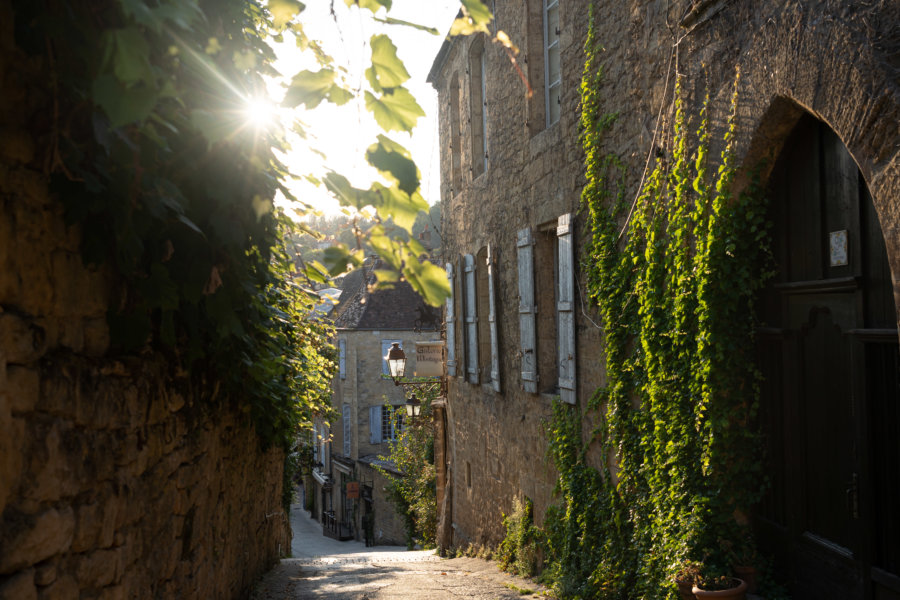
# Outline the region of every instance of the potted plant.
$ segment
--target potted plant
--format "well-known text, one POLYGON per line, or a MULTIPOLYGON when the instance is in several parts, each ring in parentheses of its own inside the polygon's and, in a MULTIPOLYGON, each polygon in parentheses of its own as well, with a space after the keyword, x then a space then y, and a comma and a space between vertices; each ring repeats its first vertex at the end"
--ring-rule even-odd
POLYGON ((752 536, 749 532, 745 532, 740 538, 737 544, 733 545, 729 544, 727 548, 729 560, 735 577, 742 579, 747 583, 747 592, 751 594, 755 593, 757 589, 757 578, 758 570, 762 563, 761 559, 757 551, 755 542, 752 536))
POLYGON ((680 596, 682 600, 697 600, 692 590, 695 583, 700 579, 702 571, 702 563, 688 560, 683 562, 675 573, 673 579, 678 588, 680 596))
POLYGON ((727 575, 719 574, 710 574, 712 575, 701 576, 694 584, 692 591, 697 600, 702 600, 706 598, 720 600, 746 600, 747 586, 746 582, 741 579, 727 575))

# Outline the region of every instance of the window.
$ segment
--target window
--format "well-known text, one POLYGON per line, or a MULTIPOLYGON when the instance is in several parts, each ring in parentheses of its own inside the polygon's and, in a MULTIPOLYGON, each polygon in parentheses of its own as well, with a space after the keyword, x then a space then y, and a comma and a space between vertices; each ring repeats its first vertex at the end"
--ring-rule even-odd
POLYGON ((543 37, 544 63, 544 79, 546 126, 550 126, 559 120, 560 112, 561 66, 560 52, 559 0, 543 0, 543 19, 544 33, 543 37))
POLYGON ((403 425, 403 416, 405 413, 405 405, 400 405, 396 406, 369 406, 369 418, 370 444, 379 444, 385 441, 397 439, 402 431, 403 425))
POLYGON ((487 127, 486 110, 486 83, 484 41, 483 36, 479 35, 473 39, 469 52, 470 117, 471 127, 471 150, 473 179, 484 173, 487 168, 487 144, 486 131, 487 127))
POLYGON ((382 374, 389 377, 391 376, 390 370, 386 357, 393 343, 398 343, 402 349, 403 345, 402 340, 398 339, 387 339, 381 341, 382 351, 382 374))
POLYGON ((339 379, 346 379, 346 340, 340 338, 339 343, 339 379))
POLYGON ((403 417, 405 412, 405 408, 402 404, 397 406, 387 407, 382 408, 382 440, 396 440, 402 431, 403 425, 403 417))
POLYGON ((554 394, 558 392, 557 339, 556 298, 556 291, 558 287, 557 274, 557 245, 555 226, 547 225, 538 229, 535 234, 534 259, 534 275, 538 288, 535 301, 537 318, 536 323, 538 380, 540 392, 554 394))
POLYGON ((454 74, 448 91, 450 107, 450 154, 451 158, 450 171, 450 197, 456 195, 461 189, 461 152, 460 131, 461 111, 459 76, 454 74))
POLYGON ((528 392, 558 393, 563 401, 574 404, 576 398, 574 296, 574 257, 571 214, 564 214, 557 219, 556 228, 551 225, 540 228, 535 234, 529 229, 520 230, 517 235, 519 291, 521 374, 523 388, 528 392), (544 286, 538 294, 534 282, 539 282, 544 286))
POLYGON ((479 251, 476 257, 475 279, 476 297, 478 360, 479 373, 481 383, 491 385, 495 391, 500 392, 498 338, 496 312, 495 277, 496 262, 491 246, 486 246, 479 251))

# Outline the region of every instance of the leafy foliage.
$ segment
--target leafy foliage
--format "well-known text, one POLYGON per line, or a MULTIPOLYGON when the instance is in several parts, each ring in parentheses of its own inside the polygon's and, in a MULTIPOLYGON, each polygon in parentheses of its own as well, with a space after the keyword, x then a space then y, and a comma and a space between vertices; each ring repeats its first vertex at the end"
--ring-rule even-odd
MULTIPOLYGON (((277 156, 288 149, 281 124, 249 125, 247 105, 265 95, 265 77, 275 75, 273 43, 290 33, 319 66, 294 75, 283 103, 290 106, 345 103, 361 92, 347 85, 343 74, 303 28, 304 4, 293 0, 37 0, 13 0, 16 44, 45 69, 44 87, 35 97, 45 98, 47 121, 35 123, 49 150, 45 164, 70 223, 81 225, 85 262, 109 265, 121 278, 109 316, 114 351, 135 352, 149 346, 170 356, 173 369, 207 382, 220 382, 211 396, 239 403, 267 442, 288 446, 297 428, 328 409, 329 383, 335 367, 328 326, 311 315, 317 298, 301 286, 282 238, 298 228, 273 207, 278 192, 308 210, 283 184, 291 174, 277 156)), ((386 136, 379 136, 370 159, 392 182, 354 191, 346 181, 330 190, 349 193, 341 199, 349 206, 372 204, 377 214, 370 245, 435 306, 448 294, 445 274, 438 266, 418 261, 426 252, 414 239, 391 233, 399 228, 409 232, 419 210, 427 207, 419 192, 419 175, 406 150, 386 136)), ((423 111, 401 84, 408 76, 388 37, 372 38, 373 88, 365 91, 378 106, 375 118, 393 130, 409 131, 423 111)), ((325 255, 319 279, 360 262, 362 253, 341 244, 325 255)), ((390 1, 369 0, 357 4, 374 12, 390 9, 390 1)))
MULTIPOLYGON (((389 481, 386 490, 390 500, 404 520, 408 548, 419 544, 426 548, 435 546, 437 527, 436 485, 436 471, 434 463, 434 435, 431 405, 440 392, 440 385, 436 383, 421 387, 421 415, 413 421, 405 421, 399 436, 390 442, 388 455, 379 458, 391 461, 401 474, 397 476, 377 466, 376 467, 389 481)), ((389 406, 385 406, 383 410, 394 410, 389 406)))
POLYGON ((533 524, 533 502, 525 496, 524 500, 514 499, 512 514, 503 516, 503 524, 506 534, 495 555, 502 569, 523 576, 534 576, 540 569, 540 547, 543 537, 542 531, 533 524))
POLYGON ((558 402, 549 430, 550 453, 559 473, 557 489, 561 503, 547 514, 549 576, 561 597, 618 599, 675 596, 673 578, 679 568, 692 560, 701 563, 706 576, 728 573, 730 567, 726 542, 746 538, 748 533, 735 515, 746 514, 762 491, 758 440, 753 425, 757 405, 758 375, 753 365, 754 297, 765 280, 768 234, 762 195, 754 185, 736 198, 731 187, 736 169, 733 148, 738 78, 716 177, 709 175, 709 135, 706 104, 701 112, 693 159, 688 150, 690 134, 678 84, 670 156, 658 157, 622 230, 624 169, 615 156, 602 153, 603 134, 616 118, 603 112, 598 92, 601 71, 595 61, 599 50, 592 17, 582 89, 582 119, 587 181, 582 195, 592 231, 586 260, 589 294, 598 307, 604 324, 606 385, 597 391, 586 409, 598 412, 599 427, 585 444, 578 413, 558 402), (598 472, 587 464, 586 448, 599 442, 602 456, 615 458, 615 473, 607 466, 598 472))

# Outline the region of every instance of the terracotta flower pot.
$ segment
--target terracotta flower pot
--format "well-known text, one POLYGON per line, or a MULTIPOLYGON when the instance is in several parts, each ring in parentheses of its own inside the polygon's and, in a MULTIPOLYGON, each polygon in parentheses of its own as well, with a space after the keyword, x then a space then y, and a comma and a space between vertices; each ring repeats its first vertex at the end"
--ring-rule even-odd
POLYGON ((682 600, 696 600, 696 597, 692 591, 693 585, 690 581, 680 581, 676 580, 676 584, 678 587, 680 596, 682 600))
POLYGON ((692 589, 693 593, 698 600, 702 600, 706 598, 720 600, 746 600, 747 585, 745 581, 737 578, 732 578, 735 583, 735 587, 723 590, 709 591, 702 590, 695 585, 692 589))
POLYGON ((751 566, 734 566, 733 569, 735 576, 743 580, 747 583, 747 594, 755 594, 757 590, 757 571, 755 567, 751 566))

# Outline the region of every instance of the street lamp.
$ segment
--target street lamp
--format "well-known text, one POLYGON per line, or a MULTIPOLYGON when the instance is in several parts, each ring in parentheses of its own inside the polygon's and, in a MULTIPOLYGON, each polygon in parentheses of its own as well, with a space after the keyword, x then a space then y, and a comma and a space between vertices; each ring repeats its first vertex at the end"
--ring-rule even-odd
POLYGON ((415 418, 419 416, 421 411, 421 402, 416 396, 414 392, 407 400, 405 404, 407 416, 411 419, 415 418))
POLYGON ((401 385, 401 379, 404 377, 406 365, 406 356, 404 352, 397 342, 393 342, 385 359, 387 360, 391 377, 396 385, 401 385))

